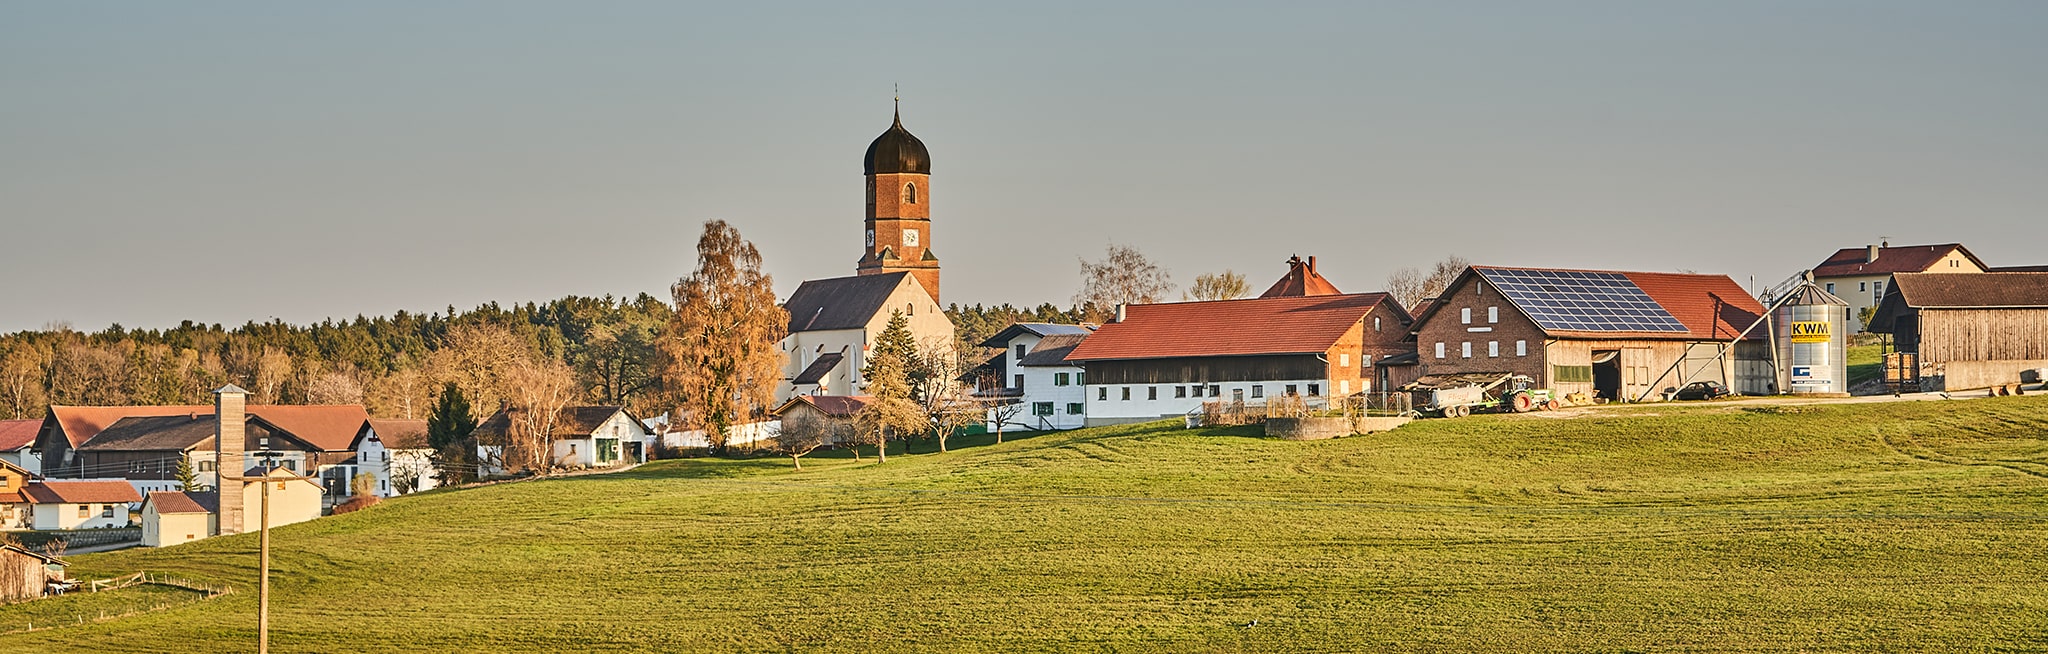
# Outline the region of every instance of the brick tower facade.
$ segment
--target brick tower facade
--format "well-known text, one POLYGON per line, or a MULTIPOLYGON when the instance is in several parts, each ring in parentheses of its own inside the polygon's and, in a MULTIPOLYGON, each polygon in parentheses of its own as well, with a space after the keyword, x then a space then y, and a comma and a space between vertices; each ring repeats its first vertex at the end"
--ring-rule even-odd
POLYGON ((863 164, 866 180, 865 253, 857 265, 857 274, 864 275, 909 272, 937 302, 940 292, 939 261, 931 251, 932 229, 930 214, 930 161, 925 145, 902 126, 899 109, 893 125, 870 145, 863 164))

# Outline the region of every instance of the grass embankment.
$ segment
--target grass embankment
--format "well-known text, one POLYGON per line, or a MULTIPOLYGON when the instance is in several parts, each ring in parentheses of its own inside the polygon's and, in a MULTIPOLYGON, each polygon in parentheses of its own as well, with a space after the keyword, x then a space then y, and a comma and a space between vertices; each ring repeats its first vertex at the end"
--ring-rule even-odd
POLYGON ((1885 345, 1864 345, 1862 346, 1847 346, 1846 351, 1846 362, 1849 387, 1853 388, 1860 384, 1881 378, 1883 371, 1883 360, 1885 345))
MULTIPOLYGON (((1537 414, 1420 421, 1388 434, 1317 442, 1278 442, 1235 430, 1183 430, 1158 424, 1063 433, 873 463, 814 456, 799 474, 784 459, 663 461, 629 473, 431 493, 277 530, 273 643, 282 651, 844 650, 1006 651, 1659 650, 1724 651, 2020 650, 2048 645, 2048 398, 2035 396, 1936 403, 1895 403, 1744 410, 1731 406, 1611 407, 1574 420, 1537 414)), ((107 576, 145 569, 239 584, 236 595, 119 620, 0 638, 0 651, 220 651, 247 647, 253 636, 255 537, 240 535, 166 549, 77 556, 78 572, 107 576)))

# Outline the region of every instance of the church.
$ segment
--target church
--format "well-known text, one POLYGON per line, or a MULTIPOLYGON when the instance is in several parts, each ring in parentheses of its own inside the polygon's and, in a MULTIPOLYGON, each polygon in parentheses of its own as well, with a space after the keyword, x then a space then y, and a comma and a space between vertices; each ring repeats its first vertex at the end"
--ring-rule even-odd
POLYGON ((776 397, 778 404, 798 395, 862 395, 866 384, 861 374, 868 352, 895 313, 903 313, 920 348, 954 348, 955 329, 939 302, 941 265, 933 250, 931 168, 929 154, 924 144, 903 126, 899 107, 892 126, 870 144, 864 157, 865 196, 864 247, 853 276, 805 281, 783 304, 789 315, 788 334, 780 345, 785 355, 783 380, 776 397))

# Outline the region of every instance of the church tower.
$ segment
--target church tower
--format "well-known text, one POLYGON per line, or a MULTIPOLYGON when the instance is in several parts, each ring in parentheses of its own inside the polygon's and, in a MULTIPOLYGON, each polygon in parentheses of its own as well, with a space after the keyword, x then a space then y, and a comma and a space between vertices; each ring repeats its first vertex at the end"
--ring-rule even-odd
POLYGON ((899 105, 893 125, 870 144, 864 159, 866 184, 865 253, 856 266, 859 276, 909 272, 937 302, 939 296, 939 261, 931 251, 932 235, 930 215, 930 161, 925 145, 905 129, 901 121, 899 105))

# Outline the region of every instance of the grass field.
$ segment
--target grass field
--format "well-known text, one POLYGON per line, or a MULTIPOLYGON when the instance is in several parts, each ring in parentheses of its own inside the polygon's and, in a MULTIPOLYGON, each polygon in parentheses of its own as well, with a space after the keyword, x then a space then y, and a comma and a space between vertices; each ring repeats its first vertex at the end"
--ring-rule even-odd
POLYGON ((1878 379, 1883 375, 1883 361, 1885 346, 1879 345, 1862 345, 1846 347, 1846 363, 1849 386, 1852 388, 1867 381, 1878 379))
MULTIPOLYGON (((1543 414, 1421 421, 1387 434, 1319 442, 1281 442, 1230 429, 1188 431, 1160 424, 1039 435, 998 445, 970 438, 949 454, 894 455, 886 465, 814 456, 800 474, 785 459, 664 461, 627 473, 429 493, 277 531, 273 643, 282 651, 1267 651, 2022 651, 2048 648, 2048 398, 2032 397, 1805 407, 1610 407, 1570 420, 1543 414)), ((0 651, 231 651, 253 642, 255 537, 240 535, 166 549, 76 556, 75 571, 105 577, 144 569, 239 585, 236 595, 108 622, 0 638, 0 651)))

